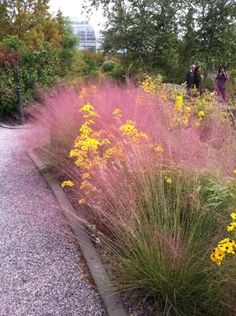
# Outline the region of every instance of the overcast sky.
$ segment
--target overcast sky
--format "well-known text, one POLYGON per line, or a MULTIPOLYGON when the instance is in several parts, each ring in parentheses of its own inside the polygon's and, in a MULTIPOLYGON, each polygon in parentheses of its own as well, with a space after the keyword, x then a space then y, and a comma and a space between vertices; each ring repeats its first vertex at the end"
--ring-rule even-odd
POLYGON ((84 1, 82 0, 50 0, 50 9, 51 13, 55 13, 56 14, 59 9, 62 11, 64 16, 73 17, 77 18, 83 21, 85 20, 89 20, 89 24, 94 27, 94 28, 97 34, 102 28, 104 23, 104 20, 101 9, 97 11, 93 10, 93 13, 89 19, 88 18, 84 12, 82 15, 82 5, 84 1))

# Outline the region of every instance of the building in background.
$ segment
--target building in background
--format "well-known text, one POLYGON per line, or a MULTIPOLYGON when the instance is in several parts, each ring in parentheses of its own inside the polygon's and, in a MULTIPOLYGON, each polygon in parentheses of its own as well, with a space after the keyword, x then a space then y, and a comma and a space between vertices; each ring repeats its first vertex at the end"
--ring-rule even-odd
POLYGON ((75 18, 70 18, 71 26, 75 35, 79 37, 79 49, 86 50, 96 51, 99 47, 99 42, 97 38, 94 30, 92 26, 89 25, 88 21, 81 21, 75 18))

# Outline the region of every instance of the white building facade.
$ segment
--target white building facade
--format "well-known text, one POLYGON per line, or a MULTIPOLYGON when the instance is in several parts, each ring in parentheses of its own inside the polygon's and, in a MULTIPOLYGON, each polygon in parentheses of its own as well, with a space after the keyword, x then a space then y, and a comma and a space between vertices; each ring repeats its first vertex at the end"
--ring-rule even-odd
POLYGON ((98 47, 98 43, 95 32, 92 26, 89 25, 88 21, 79 21, 78 19, 72 18, 70 20, 72 29, 74 34, 79 37, 79 46, 78 48, 82 50, 87 50, 96 51, 98 47))

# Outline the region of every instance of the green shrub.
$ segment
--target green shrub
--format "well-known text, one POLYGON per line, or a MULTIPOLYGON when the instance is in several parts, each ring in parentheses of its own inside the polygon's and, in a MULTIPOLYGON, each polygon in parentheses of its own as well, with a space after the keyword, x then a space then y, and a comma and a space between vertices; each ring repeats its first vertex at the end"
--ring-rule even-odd
POLYGON ((71 69, 71 73, 75 75, 80 76, 87 78, 88 77, 92 78, 96 78, 98 75, 99 69, 103 61, 103 57, 100 53, 96 53, 89 51, 79 51, 79 50, 75 53, 71 69))
POLYGON ((15 82, 13 73, 9 71, 3 70, 5 69, 0 69, 0 117, 5 115, 8 114, 14 114, 16 111, 16 84, 15 82))
POLYGON ((110 72, 117 66, 117 62, 110 60, 106 61, 102 64, 102 71, 105 73, 110 72))
POLYGON ((125 70, 124 65, 120 62, 112 60, 108 60, 103 63, 101 68, 103 72, 104 73, 109 76, 116 80, 123 80, 125 76, 125 70))
POLYGON ((37 86, 42 88, 50 86, 61 76, 60 50, 53 47, 49 44, 45 43, 41 49, 33 51, 26 49, 22 49, 20 52, 20 60, 19 65, 15 67, 10 65, 6 68, 0 70, 0 76, 1 80, 0 87, 1 94, 0 95, 0 116, 12 114, 16 113, 16 88, 18 85, 21 89, 22 95, 22 99, 24 103, 37 96, 37 86))

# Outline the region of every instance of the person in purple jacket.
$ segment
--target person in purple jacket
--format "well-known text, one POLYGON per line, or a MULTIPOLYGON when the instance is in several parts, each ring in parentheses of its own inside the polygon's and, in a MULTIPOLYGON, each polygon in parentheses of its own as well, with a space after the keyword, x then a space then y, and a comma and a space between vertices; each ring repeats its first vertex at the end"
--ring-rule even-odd
POLYGON ((216 78, 216 90, 219 96, 221 96, 224 102, 226 102, 226 83, 229 78, 228 73, 226 71, 224 66, 220 66, 216 78))

